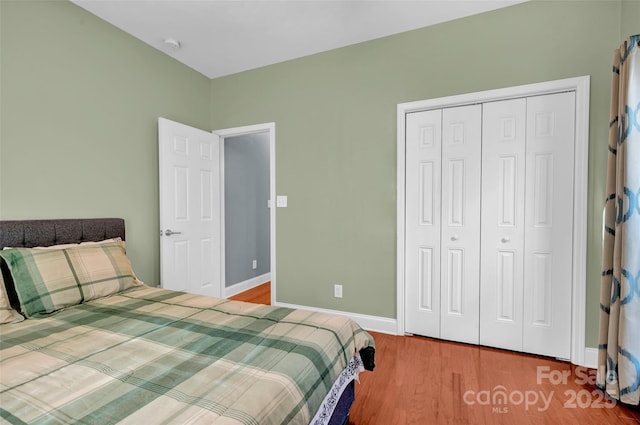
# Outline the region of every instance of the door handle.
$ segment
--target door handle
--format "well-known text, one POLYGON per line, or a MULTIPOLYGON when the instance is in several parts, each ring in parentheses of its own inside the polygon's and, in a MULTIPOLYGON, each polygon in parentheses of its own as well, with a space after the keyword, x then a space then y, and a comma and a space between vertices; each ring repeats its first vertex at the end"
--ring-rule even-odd
POLYGON ((168 228, 165 232, 165 235, 168 236, 174 235, 176 234, 180 234, 183 232, 175 232, 169 229, 168 228))
POLYGON ((450 237, 451 241, 457 241, 459 238, 459 234, 458 236, 457 234, 450 237))
POLYGON ((510 241, 510 237, 506 236, 505 236, 501 238, 501 242, 505 243, 510 241))

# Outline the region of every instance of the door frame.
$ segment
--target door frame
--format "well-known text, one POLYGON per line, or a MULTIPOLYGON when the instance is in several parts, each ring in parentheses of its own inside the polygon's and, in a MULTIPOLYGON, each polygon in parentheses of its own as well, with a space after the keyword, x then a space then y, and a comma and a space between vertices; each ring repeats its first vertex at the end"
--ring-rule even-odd
POLYGON ((590 76, 577 77, 485 91, 398 104, 397 109, 397 249, 396 270, 397 332, 400 336, 405 334, 405 183, 406 141, 405 126, 406 114, 413 112, 525 97, 572 91, 576 93, 575 115, 575 137, 573 220, 572 286, 571 360, 572 364, 593 366, 595 361, 585 347, 586 301, 587 226, 588 176, 589 120, 590 76))
POLYGON ((225 206, 224 202, 225 196, 224 171, 224 139, 228 137, 240 136, 249 134, 264 133, 269 133, 269 171, 270 175, 269 179, 270 219, 270 268, 271 290, 271 302, 273 303, 276 298, 276 211, 275 204, 276 194, 275 167, 275 122, 266 123, 223 129, 214 130, 211 132, 220 137, 220 181, 221 235, 221 277, 222 293, 224 297, 226 286, 225 259, 225 206))

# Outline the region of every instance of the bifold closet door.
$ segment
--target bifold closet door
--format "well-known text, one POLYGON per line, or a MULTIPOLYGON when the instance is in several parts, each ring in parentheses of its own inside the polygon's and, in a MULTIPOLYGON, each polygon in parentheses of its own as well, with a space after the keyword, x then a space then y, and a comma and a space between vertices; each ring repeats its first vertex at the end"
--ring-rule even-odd
POLYGON ((526 98, 492 102, 483 104, 482 192, 481 245, 482 259, 480 307, 480 344, 518 351, 522 351, 523 337, 523 302, 525 211, 525 169, 526 113, 526 98))
POLYGON ((483 107, 483 128, 482 183, 483 187, 482 226, 480 344, 561 358, 570 358, 573 215, 573 191, 575 96, 574 92, 568 92, 504 101, 485 103, 483 107))
POLYGON ((481 104, 443 109, 442 116, 442 145, 441 250, 441 338, 455 341, 478 344, 479 336, 480 219, 481 175, 482 112, 481 104))
POLYGON ((525 223, 524 306, 523 351, 566 359, 570 358, 572 309, 573 193, 575 121, 575 92, 561 93, 527 98, 527 109, 525 213, 525 223))
POLYGON ((575 92, 566 92, 410 113, 406 115, 405 236, 405 329, 410 333, 561 358, 570 358, 572 305, 575 92))
POLYGON ((405 279, 406 283, 405 304, 406 331, 410 333, 478 344, 479 340, 479 277, 481 146, 481 105, 466 106, 411 113, 406 116, 406 136, 405 279))
POLYGON ((441 184, 442 110, 413 112, 406 115, 406 153, 405 174, 406 178, 405 217, 405 323, 406 332, 431 337, 440 337, 440 290, 441 184))

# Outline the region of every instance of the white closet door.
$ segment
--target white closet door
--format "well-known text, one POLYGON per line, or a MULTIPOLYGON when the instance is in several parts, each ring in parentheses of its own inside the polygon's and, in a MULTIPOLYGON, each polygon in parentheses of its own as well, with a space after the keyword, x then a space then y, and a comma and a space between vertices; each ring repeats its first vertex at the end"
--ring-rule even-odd
POLYGON ((525 194, 525 148, 526 126, 526 98, 484 103, 483 108, 482 187, 482 232, 481 255, 482 260, 480 310, 480 344, 518 351, 522 351, 523 307, 524 214, 525 194))
POLYGON ((442 199, 441 203, 442 217, 441 250, 441 338, 475 344, 479 344, 479 287, 480 265, 480 231, 481 163, 482 130, 481 125, 481 104, 444 109, 442 114, 442 199))
POLYGON ((562 93, 527 98, 526 194, 525 227, 524 308, 523 351, 566 359, 570 358, 571 324, 571 303, 573 216, 573 193, 575 92, 562 93))
POLYGON ((441 110, 434 110, 406 114, 406 169, 405 248, 405 280, 406 284, 405 309, 406 332, 433 337, 440 337, 440 230, 441 212, 440 208, 441 190, 441 110))
POLYGON ((406 332, 463 342, 487 345, 562 358, 569 358, 571 341, 572 245, 575 93, 569 92, 406 114, 405 298, 406 332))

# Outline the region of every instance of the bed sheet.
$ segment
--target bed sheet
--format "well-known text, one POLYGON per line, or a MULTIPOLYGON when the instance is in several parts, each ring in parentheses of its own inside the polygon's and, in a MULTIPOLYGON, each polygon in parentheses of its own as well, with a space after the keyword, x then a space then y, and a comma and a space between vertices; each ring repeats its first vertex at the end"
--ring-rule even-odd
POLYGON ((361 348, 374 346, 373 338, 350 319, 334 315, 233 301, 144 286, 127 292, 81 304, 53 314, 49 317, 0 326, 0 418, 9 423, 164 424, 308 424, 340 375, 361 348))

